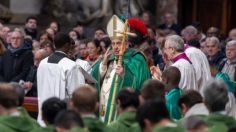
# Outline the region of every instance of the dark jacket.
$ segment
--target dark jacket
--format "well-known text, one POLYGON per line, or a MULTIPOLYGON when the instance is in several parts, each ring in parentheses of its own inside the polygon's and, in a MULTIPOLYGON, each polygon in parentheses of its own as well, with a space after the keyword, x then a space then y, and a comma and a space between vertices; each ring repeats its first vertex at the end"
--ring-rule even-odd
POLYGON ((208 55, 208 60, 211 64, 212 63, 217 66, 218 69, 220 65, 225 57, 225 54, 224 53, 220 51, 221 52, 219 52, 210 60, 209 56, 208 55))
POLYGON ((18 82, 21 80, 25 80, 30 68, 33 64, 33 54, 29 47, 28 46, 24 44, 20 49, 14 51, 9 49, 2 55, 0 66, 0 82, 18 82))
POLYGON ((37 97, 37 67, 36 66, 32 66, 30 69, 30 70, 27 76, 26 77, 26 81, 25 79, 26 83, 28 81, 32 83, 33 83, 32 88, 27 92, 26 96, 33 97, 37 97))

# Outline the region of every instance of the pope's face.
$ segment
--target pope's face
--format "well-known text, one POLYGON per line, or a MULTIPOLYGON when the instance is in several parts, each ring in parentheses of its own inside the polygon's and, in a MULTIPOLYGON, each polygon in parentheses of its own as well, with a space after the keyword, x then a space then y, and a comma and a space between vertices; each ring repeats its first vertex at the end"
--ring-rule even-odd
POLYGON ((122 41, 119 39, 113 39, 112 42, 112 49, 114 53, 115 56, 118 56, 122 46, 122 41))

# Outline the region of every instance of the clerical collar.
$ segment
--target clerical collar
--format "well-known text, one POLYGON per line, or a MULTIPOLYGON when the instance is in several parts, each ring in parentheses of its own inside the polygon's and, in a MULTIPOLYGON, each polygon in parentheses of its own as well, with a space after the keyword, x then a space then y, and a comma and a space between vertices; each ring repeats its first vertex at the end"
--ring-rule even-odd
POLYGON ((172 59, 173 64, 174 63, 181 59, 186 59, 184 60, 188 61, 191 65, 192 63, 189 59, 185 53, 180 53, 180 54, 176 56, 176 57, 172 59))
POLYGON ((184 48, 185 50, 192 47, 193 46, 187 45, 189 44, 184 44, 184 48))
POLYGON ((67 54, 61 51, 57 51, 55 52, 51 55, 48 57, 48 63, 55 63, 55 64, 59 63, 59 61, 66 57, 67 58, 68 58, 67 54))

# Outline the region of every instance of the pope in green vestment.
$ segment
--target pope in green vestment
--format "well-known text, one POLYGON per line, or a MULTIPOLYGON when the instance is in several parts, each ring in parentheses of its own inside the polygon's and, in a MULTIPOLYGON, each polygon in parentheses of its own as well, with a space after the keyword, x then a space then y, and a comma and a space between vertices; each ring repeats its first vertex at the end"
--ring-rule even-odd
POLYGON ((134 49, 128 47, 127 38, 129 34, 136 34, 134 33, 130 33, 128 29, 128 21, 124 22, 118 17, 114 15, 108 23, 107 28, 107 32, 112 42, 111 44, 112 50, 108 50, 101 59, 96 62, 92 68, 91 74, 97 81, 96 87, 98 92, 99 98, 99 113, 101 120, 105 122, 106 124, 109 123, 115 119, 116 111, 116 103, 115 101, 117 93, 123 88, 129 87, 139 91, 143 82, 151 77, 148 65, 144 55, 138 51, 134 49), (119 33, 115 31, 120 31, 119 33))
MULTIPOLYGON (((137 50, 130 48, 131 49, 127 49, 123 56, 123 61, 122 59, 123 64, 124 74, 122 77, 118 75, 118 86, 116 92, 117 94, 121 88, 131 87, 132 88, 139 91, 144 81, 150 78, 150 72, 146 61, 144 55, 137 51, 137 50)), ((107 83, 103 79, 108 77, 106 76, 110 76, 111 70, 109 70, 110 66, 109 65, 111 65, 115 63, 117 59, 116 58, 114 54, 113 52, 109 59, 108 63, 108 68, 106 72, 105 77, 101 78, 99 71, 100 70, 99 68, 101 64, 102 60, 102 59, 99 61, 93 66, 91 74, 97 81, 96 87, 98 92, 98 95, 101 96, 101 91, 103 83, 107 83)), ((110 86, 110 88, 108 100, 106 107, 105 114, 103 111, 101 114, 101 109, 103 110, 100 105, 100 117, 103 113, 105 117, 105 121, 107 124, 109 116, 110 110, 110 109, 114 87, 115 81, 115 74, 112 78, 112 82, 110 86)), ((115 103, 112 113, 112 120, 114 120, 115 116, 116 105, 115 103)))
POLYGON ((183 93, 181 89, 177 87, 172 88, 168 93, 167 93, 165 98, 166 100, 166 105, 169 112, 171 118, 173 119, 177 119, 177 120, 181 118, 182 116, 181 111, 178 105, 178 101, 180 97, 183 93))

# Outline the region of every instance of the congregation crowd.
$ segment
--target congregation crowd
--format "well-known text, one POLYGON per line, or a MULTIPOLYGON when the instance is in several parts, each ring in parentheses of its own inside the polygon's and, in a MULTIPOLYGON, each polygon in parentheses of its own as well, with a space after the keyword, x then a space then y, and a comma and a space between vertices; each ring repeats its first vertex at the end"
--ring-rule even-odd
POLYGON ((92 37, 85 36, 85 27, 79 22, 72 28, 62 32, 60 22, 52 21, 47 28, 39 32, 37 18, 32 16, 27 18, 23 27, 10 27, 0 23, 0 132, 6 132, 48 132, 78 132, 82 131, 99 132, 171 132, 236 132, 236 28, 232 29, 224 36, 218 27, 209 27, 205 33, 202 29, 200 22, 195 22, 183 28, 174 22, 173 14, 167 12, 164 16, 164 23, 160 25, 152 25, 148 11, 143 13, 139 18, 130 18, 125 20, 121 17, 114 15, 105 27, 97 27, 92 37), (34 117, 30 116, 23 106, 24 97, 33 97, 38 99, 38 115, 34 117), (130 30, 125 31, 126 21, 130 30))

